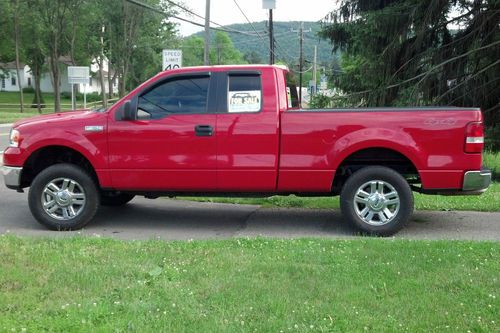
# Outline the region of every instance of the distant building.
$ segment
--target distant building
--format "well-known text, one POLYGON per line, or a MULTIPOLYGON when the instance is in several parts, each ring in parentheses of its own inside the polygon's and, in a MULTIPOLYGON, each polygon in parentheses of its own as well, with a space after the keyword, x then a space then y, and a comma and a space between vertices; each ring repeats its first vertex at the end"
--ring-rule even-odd
POLYGON ((32 85, 32 77, 29 66, 24 64, 20 64, 20 78, 17 77, 16 64, 15 62, 10 62, 6 63, 0 63, 0 91, 13 91, 11 92, 19 91, 19 81, 22 88, 31 87, 32 85))
MULTIPOLYGON (((17 84, 17 78, 15 62, 11 62, 7 63, 0 63, 0 91, 18 92, 19 88, 17 84)), ((71 92, 71 86, 68 81, 68 66, 73 66, 73 62, 69 56, 61 56, 59 59, 59 63, 61 67, 60 74, 60 92, 71 92)), ((86 93, 101 93, 100 81, 98 67, 94 64, 91 65, 91 75, 89 84, 85 88, 86 93)), ((22 88, 33 87, 34 89, 34 80, 29 66, 21 64, 20 79, 22 88)), ((41 74, 40 87, 42 92, 52 93, 53 91, 52 77, 50 72, 45 72, 41 74)), ((108 82, 108 72, 104 71, 105 92, 109 93, 108 82)), ((112 89, 114 94, 118 93, 118 88, 117 79, 115 78, 112 85, 112 89)), ((78 87, 78 91, 84 93, 84 87, 81 83, 78 87)), ((107 70, 107 63, 105 67, 107 70)))

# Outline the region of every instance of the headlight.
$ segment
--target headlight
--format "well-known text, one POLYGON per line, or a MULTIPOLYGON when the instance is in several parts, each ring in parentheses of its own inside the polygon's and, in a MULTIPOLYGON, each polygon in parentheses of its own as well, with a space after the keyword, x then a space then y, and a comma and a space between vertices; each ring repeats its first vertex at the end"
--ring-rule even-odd
POLYGON ((11 128, 10 135, 10 147, 19 147, 20 137, 20 133, 18 130, 12 129, 11 128))

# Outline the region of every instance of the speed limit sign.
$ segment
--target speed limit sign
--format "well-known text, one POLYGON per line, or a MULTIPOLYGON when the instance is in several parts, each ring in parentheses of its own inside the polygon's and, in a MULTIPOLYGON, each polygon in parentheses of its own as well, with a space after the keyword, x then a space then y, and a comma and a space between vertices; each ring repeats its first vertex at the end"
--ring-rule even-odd
POLYGON ((182 67, 182 50, 168 50, 164 49, 162 53, 163 65, 163 70, 169 70, 178 68, 182 67))

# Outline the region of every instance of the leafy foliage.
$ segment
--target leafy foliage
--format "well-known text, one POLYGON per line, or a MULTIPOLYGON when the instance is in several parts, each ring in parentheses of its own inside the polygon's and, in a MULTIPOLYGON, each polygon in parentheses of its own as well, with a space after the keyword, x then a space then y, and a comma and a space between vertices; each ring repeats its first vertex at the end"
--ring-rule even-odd
POLYGON ((317 94, 312 96, 309 104, 310 108, 315 109, 323 108, 327 108, 329 107, 331 103, 331 99, 328 96, 320 94, 317 94))
POLYGON ((14 60, 14 25, 10 18, 15 11, 20 13, 19 19, 21 62, 29 65, 35 80, 35 90, 40 93, 38 81, 43 72, 50 70, 52 81, 56 83, 54 87, 55 112, 61 110, 59 86, 62 72, 60 58, 64 57, 66 63, 89 67, 93 61, 103 64, 105 58, 110 80, 101 84, 111 85, 113 79, 119 79, 119 89, 121 95, 161 70, 161 50, 175 39, 175 25, 166 19, 174 10, 159 0, 142 0, 149 5, 164 9, 165 15, 159 14, 142 7, 123 1, 87 0, 83 1, 71 0, 18 0, 16 1, 0 1, 0 30, 2 34, 0 41, 0 62, 9 62, 14 60))
POLYGON ((500 2, 496 0, 468 1, 458 0, 386 0, 382 1, 360 0, 338 0, 338 9, 330 13, 324 21, 321 35, 332 42, 334 51, 340 50, 344 53, 342 59, 342 73, 331 76, 335 85, 347 93, 345 98, 352 104, 379 106, 402 105, 438 105, 479 106, 483 109, 486 122, 489 126, 500 125, 500 86, 497 82, 500 78, 500 2))
MULTIPOLYGON (((227 25, 226 28, 246 32, 252 35, 229 32, 228 35, 232 41, 235 48, 245 55, 245 60, 249 63, 268 63, 269 59, 269 38, 267 34, 268 29, 266 21, 252 23, 253 27, 247 23, 235 24, 227 25), (260 34, 256 35, 255 30, 260 34)), ((274 35, 276 42, 276 47, 275 54, 276 62, 287 64, 292 70, 297 68, 299 57, 299 41, 297 32, 291 31, 300 27, 300 22, 295 21, 285 22, 274 21, 274 35)), ((331 68, 337 57, 337 54, 332 54, 331 47, 328 42, 321 39, 317 36, 321 29, 321 24, 317 22, 304 22, 304 29, 311 32, 304 33, 304 55, 306 68, 311 66, 313 59, 314 45, 318 45, 318 63, 325 67, 331 68)), ((212 47, 215 43, 216 33, 212 33, 212 47)), ((193 36, 202 37, 204 32, 199 32, 193 36)))
MULTIPOLYGON (((235 48, 231 39, 227 33, 218 31, 215 35, 215 37, 212 42, 209 55, 210 65, 241 64, 248 63, 240 52, 235 48)), ((204 39, 196 35, 194 35, 185 38, 182 42, 181 48, 183 51, 183 66, 198 66, 204 64, 204 39)))

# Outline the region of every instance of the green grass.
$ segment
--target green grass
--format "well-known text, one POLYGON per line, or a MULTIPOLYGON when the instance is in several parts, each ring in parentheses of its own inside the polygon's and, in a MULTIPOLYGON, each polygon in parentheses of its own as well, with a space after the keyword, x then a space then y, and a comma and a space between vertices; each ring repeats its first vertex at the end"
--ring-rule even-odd
POLYGON ((170 242, 157 241, 128 242, 105 239, 73 238, 56 240, 2 236, 0 240, 0 331, 109 332, 360 332, 364 331, 389 332, 433 332, 454 331, 489 332, 498 331, 500 314, 499 300, 500 242, 422 241, 375 239, 337 240, 300 239, 295 240, 241 239, 218 241, 170 242))
POLYGON ((493 179, 497 181, 500 181, 500 152, 485 152, 483 155, 483 164, 487 167, 492 170, 493 174, 493 179))
MULTIPOLYGON (((15 92, 0 92, 0 123, 11 123, 17 121, 17 120, 39 115, 38 110, 30 107, 34 97, 34 93, 23 93, 23 99, 25 103, 25 111, 21 114, 19 106, 9 106, 4 104, 14 104, 19 105, 19 93, 15 92)), ((50 93, 43 93, 44 102, 48 106, 42 109, 43 114, 54 113, 54 96, 50 93)), ((71 109, 71 99, 65 98, 61 98, 62 110, 67 111, 71 109)), ((83 107, 83 100, 77 100, 77 107, 83 107)))
MULTIPOLYGON (((500 183, 493 183, 487 191, 482 196, 445 196, 427 195, 414 193, 415 201, 415 208, 419 210, 451 210, 474 211, 500 211, 500 183)), ((299 197, 292 195, 290 196, 275 196, 267 198, 233 198, 189 197, 180 197, 177 199, 195 201, 261 205, 265 207, 289 207, 323 209, 339 209, 339 197, 299 197)))

